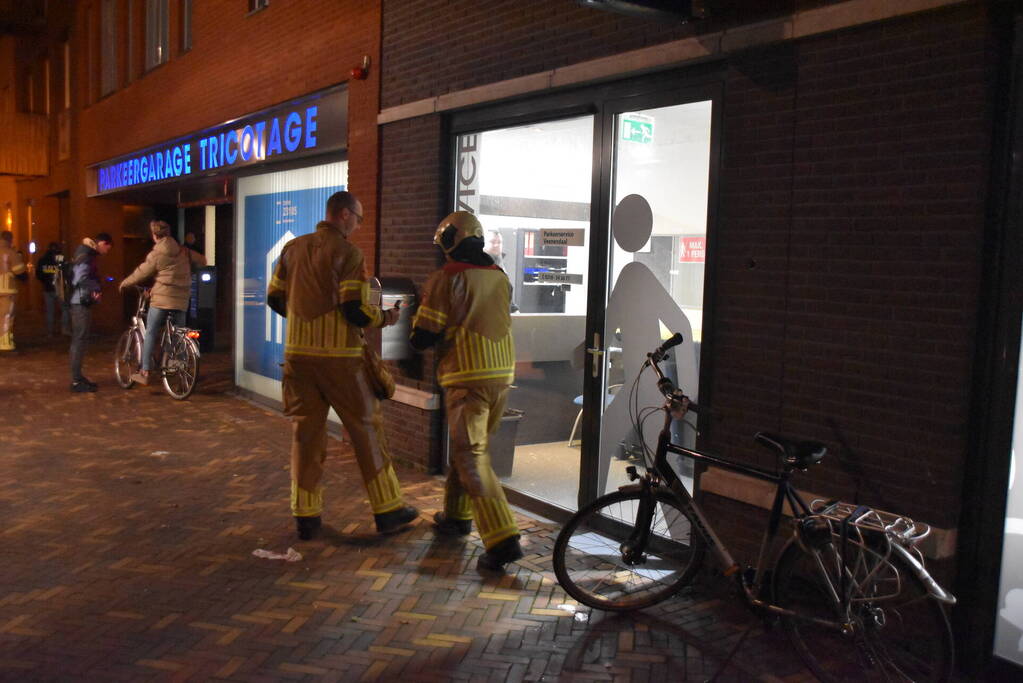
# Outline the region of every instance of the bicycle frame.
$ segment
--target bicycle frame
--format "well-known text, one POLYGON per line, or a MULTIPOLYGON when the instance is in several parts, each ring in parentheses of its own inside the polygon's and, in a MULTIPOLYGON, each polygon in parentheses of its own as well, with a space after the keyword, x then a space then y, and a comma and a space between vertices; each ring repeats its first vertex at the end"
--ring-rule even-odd
MULTIPOLYGON (((671 453, 691 458, 697 463, 718 467, 775 484, 775 494, 753 576, 748 580, 740 574, 740 581, 746 601, 753 607, 778 615, 802 619, 833 629, 850 632, 850 623, 820 619, 778 606, 765 599, 765 564, 772 542, 776 537, 787 501, 794 519, 802 519, 814 513, 791 484, 792 467, 786 463, 779 473, 729 460, 672 443, 670 430, 673 404, 678 405, 675 391, 664 391, 664 387, 671 387, 671 381, 665 379, 657 364, 657 358, 651 354, 648 361, 655 373, 667 399, 661 409, 664 413, 664 421, 659 436, 652 469, 654 474, 665 483, 682 505, 690 511, 700 533, 710 546, 727 577, 739 573, 740 567, 668 462, 666 454, 671 453)), ((644 550, 649 533, 646 529, 653 514, 654 498, 645 498, 647 510, 642 504, 637 514, 637 527, 644 529, 636 538, 630 538, 627 548, 623 548, 623 554, 628 560, 628 553, 638 557, 644 550)), ((851 596, 844 588, 846 568, 842 567, 842 587, 836 591, 832 585, 832 598, 841 606, 843 614, 847 614, 851 596)), ((640 486, 651 486, 649 475, 640 486)), ((924 571, 930 585, 938 586, 924 571)), ((914 561, 911 565, 922 570, 922 566, 914 561)))

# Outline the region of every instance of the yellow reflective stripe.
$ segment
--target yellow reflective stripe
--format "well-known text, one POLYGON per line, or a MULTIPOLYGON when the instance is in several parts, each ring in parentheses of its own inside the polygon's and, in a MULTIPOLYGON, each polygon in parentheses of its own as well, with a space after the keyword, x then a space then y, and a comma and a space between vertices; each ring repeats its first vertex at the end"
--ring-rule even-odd
POLYGON ((380 327, 383 322, 383 318, 382 311, 378 308, 364 302, 360 307, 360 309, 366 316, 370 318, 370 326, 375 327, 380 327))
POLYGON ((318 516, 322 513, 323 499, 323 487, 319 487, 316 492, 310 492, 298 486, 297 482, 291 481, 291 507, 293 515, 298 517, 309 516, 318 516))
POLYGON ((440 374, 439 380, 440 386, 448 386, 456 382, 463 381, 478 381, 494 379, 505 379, 511 382, 514 378, 514 371, 510 369, 506 370, 475 370, 440 374))
POLYGON ((270 286, 271 289, 285 290, 287 289, 287 285, 286 281, 282 280, 275 275, 273 275, 271 279, 270 286))
POLYGON ((365 483, 373 514, 385 513, 397 509, 403 505, 399 483, 392 465, 388 464, 371 480, 365 483))
POLYGON ((506 500, 502 498, 493 498, 475 497, 472 502, 481 539, 488 550, 498 543, 519 533, 518 529, 506 500))
POLYGON ((420 306, 416 316, 416 320, 425 319, 434 322, 442 326, 446 324, 447 318, 447 314, 441 311, 424 306, 420 306))
POLYGON ((26 268, 24 264, 16 264, 11 268, 11 272, 16 275, 25 272, 26 268))

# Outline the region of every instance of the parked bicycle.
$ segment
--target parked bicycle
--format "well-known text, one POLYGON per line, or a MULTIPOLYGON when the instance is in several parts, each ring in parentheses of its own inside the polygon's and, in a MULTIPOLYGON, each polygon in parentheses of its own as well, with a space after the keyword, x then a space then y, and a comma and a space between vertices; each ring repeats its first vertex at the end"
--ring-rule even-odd
MULTIPOLYGON (((780 467, 772 472, 671 443, 670 422, 698 408, 657 366, 669 348, 683 341, 679 334, 648 355, 643 369, 652 368, 665 403, 650 413, 663 412, 664 422, 652 460, 641 475, 633 465, 626 469, 633 483, 601 497, 578 511, 563 528, 555 544, 553 564, 559 582, 570 596, 592 608, 623 611, 646 607, 669 598, 693 579, 709 547, 726 576, 736 576, 744 600, 764 618, 779 619, 803 661, 822 681, 948 681, 954 660, 952 636, 945 608, 956 600, 929 575, 916 545, 931 529, 906 517, 838 501, 813 500, 808 506, 790 482, 791 475, 819 463, 827 452, 824 444, 760 432, 754 440, 776 453, 780 467), (742 572, 709 520, 668 463, 669 452, 775 484, 776 492, 755 566, 742 572), (779 527, 787 529, 788 538, 772 567, 767 562, 779 527), (783 509, 787 502, 790 518, 783 522, 783 509)), ((636 415, 632 414, 637 433, 643 433, 636 415)))
MULTIPOLYGON (((174 399, 183 400, 189 397, 195 388, 198 373, 200 354, 198 345, 199 331, 190 328, 176 326, 168 315, 157 346, 158 366, 164 388, 174 399)), ((139 293, 139 300, 130 326, 119 339, 115 353, 115 373, 118 384, 127 390, 136 383, 130 378, 141 368, 142 351, 146 330, 146 322, 149 305, 149 290, 135 286, 139 293)))

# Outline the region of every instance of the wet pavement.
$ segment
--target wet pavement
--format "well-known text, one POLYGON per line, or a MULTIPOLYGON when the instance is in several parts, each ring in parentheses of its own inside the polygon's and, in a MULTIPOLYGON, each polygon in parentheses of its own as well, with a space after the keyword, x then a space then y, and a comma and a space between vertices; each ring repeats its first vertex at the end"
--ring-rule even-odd
MULTIPOLYGON (((113 381, 111 339, 96 340, 85 364, 85 374, 101 385, 96 394, 70 394, 65 343, 21 343, 19 353, 0 355, 0 519, 0 680, 115 680, 704 681, 720 671, 720 681, 811 680, 780 631, 766 628, 740 605, 731 583, 707 573, 673 600, 638 613, 619 615, 591 612, 568 598, 555 580, 549 558, 558 527, 517 511, 527 556, 502 577, 481 576, 474 567, 482 548, 477 535, 454 541, 436 537, 425 518, 398 535, 378 537, 349 447, 332 438, 327 466, 325 536, 305 543, 295 538, 287 501, 289 424, 280 414, 232 395, 230 359, 226 352, 205 355, 198 387, 189 401, 175 402, 157 386, 122 391, 113 381), (303 556, 296 562, 255 557, 257 548, 285 554, 290 547, 303 556), (725 659, 750 624, 752 629, 727 665, 725 659)), ((398 472, 408 499, 430 517, 441 503, 441 479, 402 466, 398 472)))

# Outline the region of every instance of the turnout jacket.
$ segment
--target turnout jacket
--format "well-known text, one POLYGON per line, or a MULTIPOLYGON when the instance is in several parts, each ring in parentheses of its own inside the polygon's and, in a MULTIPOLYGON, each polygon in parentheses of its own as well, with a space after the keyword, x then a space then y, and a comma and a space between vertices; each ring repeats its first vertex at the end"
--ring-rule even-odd
POLYGON ((425 287, 426 293, 413 321, 413 327, 442 336, 439 352, 438 381, 442 387, 487 384, 511 385, 514 377, 515 354, 510 315, 510 283, 504 271, 495 265, 478 265, 461 262, 450 262, 431 275, 425 287))
POLYGON ((361 327, 382 327, 385 320, 383 310, 369 303, 369 284, 362 252, 344 237, 334 225, 324 221, 317 224, 315 232, 292 239, 283 248, 267 292, 267 303, 274 310, 288 319, 285 343, 285 357, 303 356, 326 357, 361 357, 364 344, 361 327))
POLYGON ((121 287, 134 285, 152 278, 154 281, 151 292, 151 305, 157 308, 168 310, 187 310, 191 291, 191 271, 193 266, 199 267, 206 264, 205 257, 200 254, 180 245, 174 238, 167 236, 156 242, 144 261, 122 282, 121 287))
POLYGON ((17 279, 26 272, 26 267, 20 253, 4 242, 0 242, 0 296, 17 294, 18 290, 17 279))

